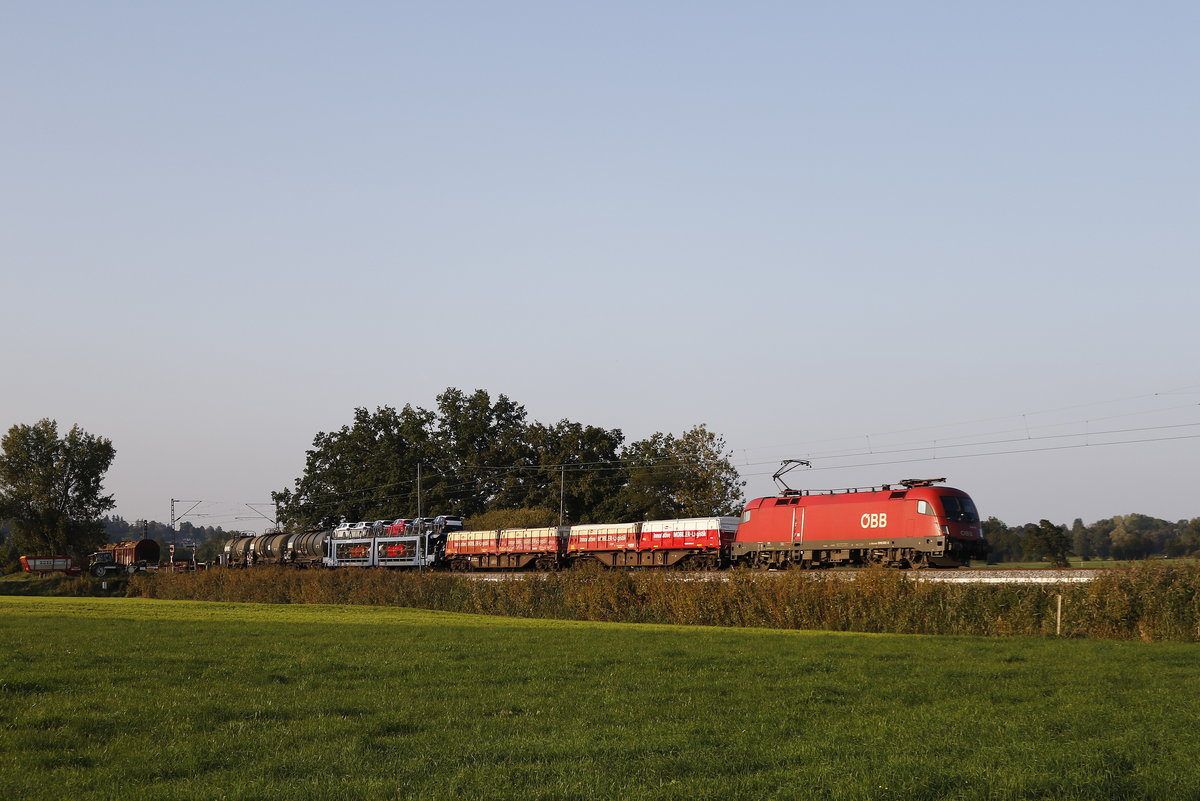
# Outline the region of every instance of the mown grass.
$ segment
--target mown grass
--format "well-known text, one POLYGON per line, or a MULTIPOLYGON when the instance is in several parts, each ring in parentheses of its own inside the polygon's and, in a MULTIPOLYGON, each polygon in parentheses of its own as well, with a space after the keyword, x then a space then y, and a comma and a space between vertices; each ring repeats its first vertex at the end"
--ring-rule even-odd
POLYGON ((370 607, 233 604, 126 599, 0 598, 0 633, 6 644, 0 671, 0 798, 197 799, 729 799, 1027 799, 1179 799, 1200 797, 1200 766, 1193 754, 1200 718, 1198 645, 1065 640, 874 635, 563 622, 370 607))

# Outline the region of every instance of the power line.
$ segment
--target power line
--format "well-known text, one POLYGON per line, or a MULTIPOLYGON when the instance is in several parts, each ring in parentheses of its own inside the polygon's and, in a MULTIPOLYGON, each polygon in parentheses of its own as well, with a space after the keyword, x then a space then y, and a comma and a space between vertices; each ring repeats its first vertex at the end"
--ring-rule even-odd
MULTIPOLYGON (((935 441, 915 447, 845 453, 805 454, 810 458, 838 459, 869 455, 881 455, 907 453, 932 450, 939 451, 1021 442, 1034 442, 1085 437, 1099 437, 1133 433, 1200 427, 1200 422, 1192 423, 1079 432, 1033 437, 1024 437, 953 444, 935 441)), ((755 466, 765 464, 775 464, 775 459, 755 462, 747 462, 745 466, 755 466)), ((1028 448, 1011 451, 1005 453, 1032 452, 1039 449, 1028 448)), ((1162 441, 1171 438, 1156 438, 1136 441, 1162 441)))
MULTIPOLYGON (((1098 443, 1081 443, 1077 444, 1006 450, 944 456, 932 456, 925 458, 904 459, 885 461, 815 467, 813 471, 849 469, 865 467, 884 466, 956 459, 975 458, 983 456, 994 456, 1089 448, 1096 448, 1123 445, 1183 440, 1200 438, 1200 433, 1167 437, 1149 438, 1098 443)), ((756 477, 772 474, 763 472, 748 474, 756 477)))
MULTIPOLYGON (((1197 394, 1189 391, 1200 388, 1200 383, 1159 392, 1147 393, 1119 398, 1024 412, 960 421, 861 434, 856 434, 783 445, 768 445, 737 448, 746 455, 751 451, 801 449, 824 443, 831 443, 863 438, 879 440, 900 434, 958 428, 992 422, 1021 419, 1023 431, 1028 417, 1037 417, 1067 411, 1172 395, 1197 394)), ((1149 414, 1155 414, 1197 406, 1196 402, 1182 405, 1155 409, 1147 409, 1096 418, 1077 419, 1055 423, 1034 425, 1034 429, 1071 425, 1082 425, 1090 422, 1149 414)), ((950 439, 973 435, 965 434, 950 439)))

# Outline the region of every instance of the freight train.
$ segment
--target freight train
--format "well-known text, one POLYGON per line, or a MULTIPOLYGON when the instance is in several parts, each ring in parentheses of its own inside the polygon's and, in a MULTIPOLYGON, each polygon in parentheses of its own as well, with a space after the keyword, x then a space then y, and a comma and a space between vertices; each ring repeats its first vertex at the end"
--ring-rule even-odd
POLYGON ((702 570, 742 566, 757 569, 818 568, 838 566, 959 567, 986 555, 987 548, 976 507, 967 492, 937 485, 945 479, 918 479, 878 487, 815 491, 784 489, 779 495, 749 500, 740 517, 729 516, 485 531, 464 531, 462 517, 445 516, 342 524, 333 531, 290 534, 276 532, 235 537, 226 544, 221 563, 230 566, 273 564, 319 567, 408 567, 462 570, 551 570, 591 563, 613 568, 668 567, 702 570))
POLYGON ((239 534, 226 542, 219 561, 223 566, 246 567, 258 565, 292 565, 300 567, 437 567, 442 562, 448 535, 463 529, 463 518, 454 516, 439 516, 434 518, 422 518, 369 521, 343 524, 332 531, 315 531, 293 534, 272 530, 261 535, 239 534))

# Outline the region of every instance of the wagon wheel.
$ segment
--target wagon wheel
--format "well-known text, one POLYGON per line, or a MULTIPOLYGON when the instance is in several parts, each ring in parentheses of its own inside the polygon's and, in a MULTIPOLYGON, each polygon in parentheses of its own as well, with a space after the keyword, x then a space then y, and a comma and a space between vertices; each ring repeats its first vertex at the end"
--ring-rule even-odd
POLYGON ((102 566, 95 566, 90 571, 93 576, 99 578, 103 578, 107 573, 106 569, 102 566))

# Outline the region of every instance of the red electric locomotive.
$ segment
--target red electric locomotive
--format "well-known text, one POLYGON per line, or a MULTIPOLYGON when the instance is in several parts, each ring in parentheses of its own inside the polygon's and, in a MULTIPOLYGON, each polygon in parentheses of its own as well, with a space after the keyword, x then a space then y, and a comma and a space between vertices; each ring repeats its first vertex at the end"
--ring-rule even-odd
POLYGON ((746 504, 730 553, 731 562, 755 568, 821 567, 845 564, 908 567, 936 566, 957 567, 986 555, 987 549, 976 508, 968 494, 955 488, 934 486, 945 479, 904 480, 897 485, 824 491, 784 490, 779 496, 754 499, 746 504))

